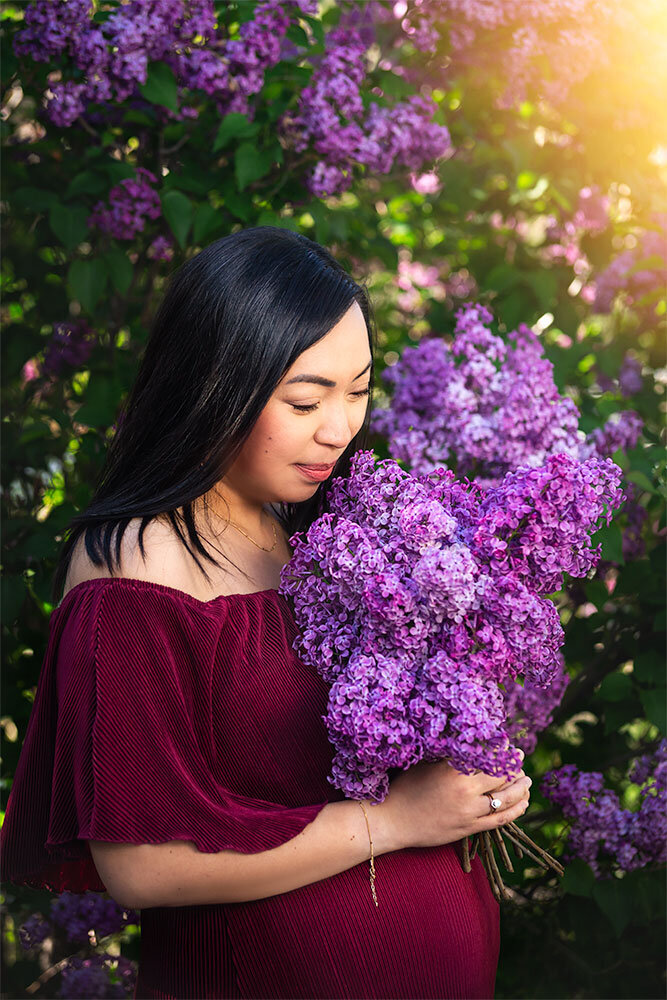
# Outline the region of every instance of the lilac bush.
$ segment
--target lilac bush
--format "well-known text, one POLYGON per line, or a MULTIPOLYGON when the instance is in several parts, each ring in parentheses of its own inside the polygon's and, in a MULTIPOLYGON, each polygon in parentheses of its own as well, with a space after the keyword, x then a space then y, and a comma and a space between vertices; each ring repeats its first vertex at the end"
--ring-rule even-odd
POLYGON ((621 470, 609 459, 592 458, 582 462, 563 454, 549 457, 543 467, 519 469, 486 491, 442 468, 415 478, 390 459, 374 464, 372 451, 360 451, 353 457, 351 476, 332 483, 328 507, 306 532, 293 535, 294 556, 281 573, 281 591, 292 598, 300 629, 293 648, 331 684, 326 722, 336 754, 328 780, 352 797, 368 797, 381 802, 388 792, 388 768, 406 768, 420 760, 448 759, 465 774, 480 769, 498 776, 509 776, 522 760, 508 735, 502 685, 520 678, 538 687, 549 687, 562 673, 562 629, 555 605, 545 596, 563 585, 563 573, 584 577, 598 560, 601 546, 591 547, 590 535, 602 517, 608 522, 624 498, 619 485, 621 470))
POLYGON ((587 862, 597 877, 611 874, 616 868, 627 871, 667 861, 667 740, 663 740, 653 755, 643 755, 631 764, 628 776, 632 782, 641 786, 638 810, 632 810, 622 807, 617 793, 605 787, 604 777, 601 773, 580 771, 575 764, 568 764, 545 774, 541 787, 542 793, 552 802, 560 807, 570 824, 566 858, 578 857, 587 862))
MULTIPOLYGON (((452 152, 448 128, 431 120, 438 108, 433 98, 417 92, 397 102, 378 92, 379 99, 368 101, 370 65, 366 53, 375 40, 373 31, 363 37, 354 26, 354 13, 326 35, 324 55, 310 54, 310 40, 299 46, 286 37, 291 26, 318 12, 317 0, 266 0, 255 7, 252 18, 239 25, 238 38, 229 37, 224 21, 216 17, 213 0, 131 0, 100 21, 94 21, 92 0, 35 0, 26 7, 23 29, 15 35, 14 52, 37 61, 63 62, 67 68, 61 79, 51 81, 45 96, 47 119, 65 129, 87 116, 91 102, 105 106, 136 100, 148 79, 150 64, 161 63, 173 74, 178 96, 176 110, 164 106, 158 111, 163 119, 184 120, 198 117, 202 106, 197 90, 213 102, 218 115, 239 114, 255 119, 252 101, 264 86, 266 72, 283 60, 310 58, 314 72, 298 98, 297 107, 280 115, 275 128, 285 147, 300 152, 311 148, 319 158, 304 174, 307 189, 317 197, 340 193, 350 186, 354 166, 385 174, 394 168, 417 171, 452 152)), ((131 239, 143 229, 142 218, 160 215, 156 192, 139 181, 123 181, 111 192, 112 207, 96 206, 95 219, 103 230, 122 239, 131 239)))

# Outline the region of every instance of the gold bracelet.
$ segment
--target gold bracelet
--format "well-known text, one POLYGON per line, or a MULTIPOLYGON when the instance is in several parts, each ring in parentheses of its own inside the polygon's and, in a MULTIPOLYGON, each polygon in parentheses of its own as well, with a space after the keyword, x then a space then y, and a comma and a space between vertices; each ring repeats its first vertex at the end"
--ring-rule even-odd
POLYGON ((368 818, 363 802, 359 800, 359 803, 364 813, 369 836, 371 856, 370 859, 370 881, 373 898, 377 908, 378 904, 376 895, 375 882, 375 869, 374 862, 373 845, 368 818))

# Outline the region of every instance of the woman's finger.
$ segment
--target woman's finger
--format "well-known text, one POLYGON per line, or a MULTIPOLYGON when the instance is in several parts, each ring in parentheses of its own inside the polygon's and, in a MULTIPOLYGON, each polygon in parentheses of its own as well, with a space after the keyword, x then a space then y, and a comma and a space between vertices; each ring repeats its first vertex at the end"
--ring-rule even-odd
POLYGON ((529 797, 529 790, 533 780, 526 776, 517 780, 500 790, 496 789, 480 796, 478 806, 479 810, 477 814, 478 819, 513 808, 520 801, 529 797), (491 798, 499 803, 496 809, 491 810, 491 798))

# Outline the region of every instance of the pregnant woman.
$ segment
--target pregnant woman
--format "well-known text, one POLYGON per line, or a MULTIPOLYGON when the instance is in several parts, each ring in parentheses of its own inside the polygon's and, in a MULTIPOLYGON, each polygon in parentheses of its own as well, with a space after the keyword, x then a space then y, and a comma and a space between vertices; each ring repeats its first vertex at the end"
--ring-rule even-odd
POLYGON ((350 456, 366 444, 376 336, 368 296, 324 248, 298 234, 260 226, 218 240, 184 263, 170 281, 90 504, 70 524, 56 572, 48 646, 2 832, 2 879, 54 891, 106 891, 122 905, 141 910, 141 947, 136 998, 492 998, 499 948, 498 909, 478 857, 467 875, 460 866, 460 837, 515 820, 527 807, 529 779, 521 772, 505 785, 485 774, 462 776, 445 762, 419 764, 395 774, 384 803, 350 801, 327 780, 334 754, 325 729, 328 686, 291 648, 298 631, 289 600, 279 592, 281 568, 290 560, 289 537, 326 510, 330 477, 348 475, 350 456))

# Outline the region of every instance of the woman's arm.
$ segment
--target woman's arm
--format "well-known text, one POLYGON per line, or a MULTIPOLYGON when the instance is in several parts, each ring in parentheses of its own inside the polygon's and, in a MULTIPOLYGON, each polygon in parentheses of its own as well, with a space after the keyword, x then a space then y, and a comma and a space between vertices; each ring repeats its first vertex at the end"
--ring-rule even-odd
MULTIPOLYGON (((112 843, 92 840, 88 842, 96 868, 110 895, 123 907, 140 909, 161 906, 186 906, 248 901, 273 896, 326 878, 355 866, 370 858, 370 844, 364 815, 358 801, 346 800, 327 804, 301 832, 285 843, 267 851, 249 854, 228 850, 212 853, 199 852, 192 842, 177 840, 161 844, 112 843)), ((403 847, 394 829, 385 804, 366 804, 375 857, 403 847)))
MULTIPOLYGON (((200 853, 192 843, 178 840, 162 844, 123 844, 89 841, 95 865, 110 894, 124 907, 139 909, 160 906, 182 906, 248 901, 280 894, 326 878, 360 864, 371 856, 366 821, 358 801, 349 799, 326 804, 313 821, 291 840, 271 850, 250 854, 227 850, 214 853, 200 853)), ((400 773, 390 784, 390 789, 383 802, 366 806, 375 856, 410 847, 439 846, 483 830, 493 829, 518 818, 528 807, 530 780, 522 770, 505 784, 482 772, 464 776, 445 761, 419 763, 400 773), (487 792, 495 789, 503 807, 490 814, 487 792)))

